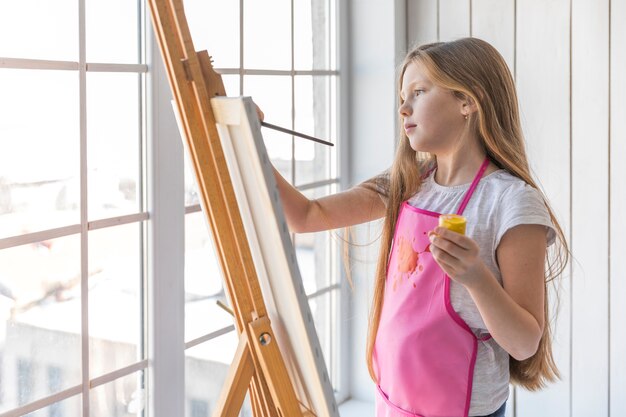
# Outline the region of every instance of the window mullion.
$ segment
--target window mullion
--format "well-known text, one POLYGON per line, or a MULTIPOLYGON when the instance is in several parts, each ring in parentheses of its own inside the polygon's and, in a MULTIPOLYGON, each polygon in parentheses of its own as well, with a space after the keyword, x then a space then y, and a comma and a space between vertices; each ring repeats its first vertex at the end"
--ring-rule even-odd
MULTIPOLYGON (((337 111, 336 118, 336 126, 339 145, 336 156, 339 167, 338 173, 340 190, 348 189, 351 179, 349 173, 350 162, 349 155, 347 151, 350 147, 351 138, 348 123, 344 122, 349 118, 348 104, 349 90, 348 76, 350 63, 349 54, 348 5, 343 1, 334 2, 336 41, 336 67, 339 73, 336 83, 336 92, 335 103, 337 111)), ((340 359, 338 364, 339 382, 337 397, 339 403, 350 397, 350 386, 352 386, 351 358, 352 350, 352 333, 354 332, 348 324, 354 322, 351 310, 351 292, 348 286, 347 278, 338 261, 335 265, 335 270, 340 278, 341 286, 341 295, 338 310, 338 346, 340 359)), ((340 251, 336 249, 335 253, 338 257, 340 251)))
POLYGON ((55 70, 67 70, 74 71, 78 70, 79 62, 69 61, 42 60, 36 59, 12 58, 3 57, 0 60, 0 68, 21 69, 55 70))
POLYGON ((87 137, 86 80, 86 19, 85 6, 86 0, 79 0, 79 61, 78 65, 79 85, 80 151, 80 191, 81 247, 81 347, 82 377, 82 416, 90 417, 90 393, 89 384, 90 378, 89 365, 90 361, 89 354, 89 290, 88 281, 89 277, 88 258, 88 202, 87 137))
POLYGON ((147 124, 148 150, 147 166, 149 182, 147 186, 147 202, 151 220, 148 226, 148 332, 148 356, 150 363, 148 385, 150 403, 148 414, 152 417, 180 416, 184 409, 185 390, 184 313, 184 164, 183 147, 172 109, 170 88, 165 68, 151 27, 148 27, 147 57, 152 71, 147 74, 148 97, 147 124))

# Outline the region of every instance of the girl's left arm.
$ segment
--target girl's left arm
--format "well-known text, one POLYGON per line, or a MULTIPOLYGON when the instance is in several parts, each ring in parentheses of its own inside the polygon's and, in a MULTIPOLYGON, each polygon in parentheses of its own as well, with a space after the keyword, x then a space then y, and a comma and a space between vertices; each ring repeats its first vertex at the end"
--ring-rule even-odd
POLYGON ((545 288, 544 279, 544 267, 547 245, 546 226, 536 225, 519 225, 506 232, 496 250, 496 254, 503 281, 502 286, 480 257, 478 244, 469 237, 438 227, 431 236, 431 251, 436 261, 449 276, 466 287, 473 299, 491 335, 501 347, 517 360, 523 360, 535 355, 545 326, 544 307, 545 288))

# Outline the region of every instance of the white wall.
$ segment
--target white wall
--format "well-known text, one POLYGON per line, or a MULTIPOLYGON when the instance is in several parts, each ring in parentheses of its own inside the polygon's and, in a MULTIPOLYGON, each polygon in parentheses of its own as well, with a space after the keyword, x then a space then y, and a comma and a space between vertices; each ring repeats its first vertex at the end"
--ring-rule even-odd
MULTIPOLYGON (((350 132, 349 151, 349 185, 353 185, 373 176, 388 168, 392 162, 397 134, 396 67, 400 64, 406 50, 406 0, 354 0, 349 3, 349 32, 350 66, 349 73, 350 91, 348 108, 350 132)), ((348 321, 352 339, 351 349, 350 394, 353 399, 373 402, 374 386, 367 371, 365 359, 365 345, 369 305, 378 245, 372 245, 362 250, 355 250, 352 255, 355 261, 352 272, 355 285, 348 321)), ((357 243, 369 242, 368 229, 372 227, 371 236, 376 236, 375 225, 366 225, 358 229, 357 243)))
MULTIPOLYGON (((532 169, 546 192, 567 235, 573 252, 572 266, 562 281, 560 310, 555 326, 555 352, 563 380, 538 393, 514 390, 508 416, 626 416, 626 327, 621 322, 626 313, 626 267, 620 260, 626 249, 626 189, 620 181, 626 177, 626 44, 626 0, 408 0, 400 2, 353 0, 351 4, 351 92, 350 115, 351 137, 351 182, 355 183, 390 165, 396 135, 395 102, 395 68, 402 57, 400 50, 404 45, 469 36, 480 37, 492 43, 504 56, 516 78, 524 130, 532 169)), ((370 264, 359 264, 355 269, 356 288, 351 318, 353 325, 352 397, 371 402, 374 393, 364 365, 364 345, 367 313, 376 248, 370 248, 370 264)))

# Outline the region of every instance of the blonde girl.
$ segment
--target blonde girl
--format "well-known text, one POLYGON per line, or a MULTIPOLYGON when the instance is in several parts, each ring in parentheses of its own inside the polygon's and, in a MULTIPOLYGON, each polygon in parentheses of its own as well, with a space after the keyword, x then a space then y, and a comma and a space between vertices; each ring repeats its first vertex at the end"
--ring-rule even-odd
POLYGON ((399 72, 399 117, 402 127, 395 158, 389 170, 345 192, 310 201, 275 172, 288 224, 294 232, 310 232, 346 227, 384 217, 368 337, 367 364, 376 386, 376 417, 504 416, 510 382, 535 391, 559 376, 552 356, 546 284, 561 274, 567 262, 568 250, 564 235, 548 203, 531 176, 522 135, 515 84, 503 57, 488 43, 473 37, 419 46, 408 53, 399 72), (437 226, 439 214, 460 214, 467 218, 466 234, 459 234, 437 226))

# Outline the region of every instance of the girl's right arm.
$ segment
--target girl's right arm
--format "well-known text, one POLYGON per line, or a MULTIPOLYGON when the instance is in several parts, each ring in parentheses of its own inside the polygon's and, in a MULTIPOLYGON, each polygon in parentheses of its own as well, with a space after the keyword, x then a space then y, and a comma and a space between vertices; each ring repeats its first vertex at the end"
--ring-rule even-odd
POLYGON ((274 172, 288 226, 292 232, 301 233, 313 232, 350 226, 378 219, 384 216, 386 207, 378 193, 365 187, 357 186, 343 192, 313 200, 309 199, 284 179, 274 167, 274 172))

